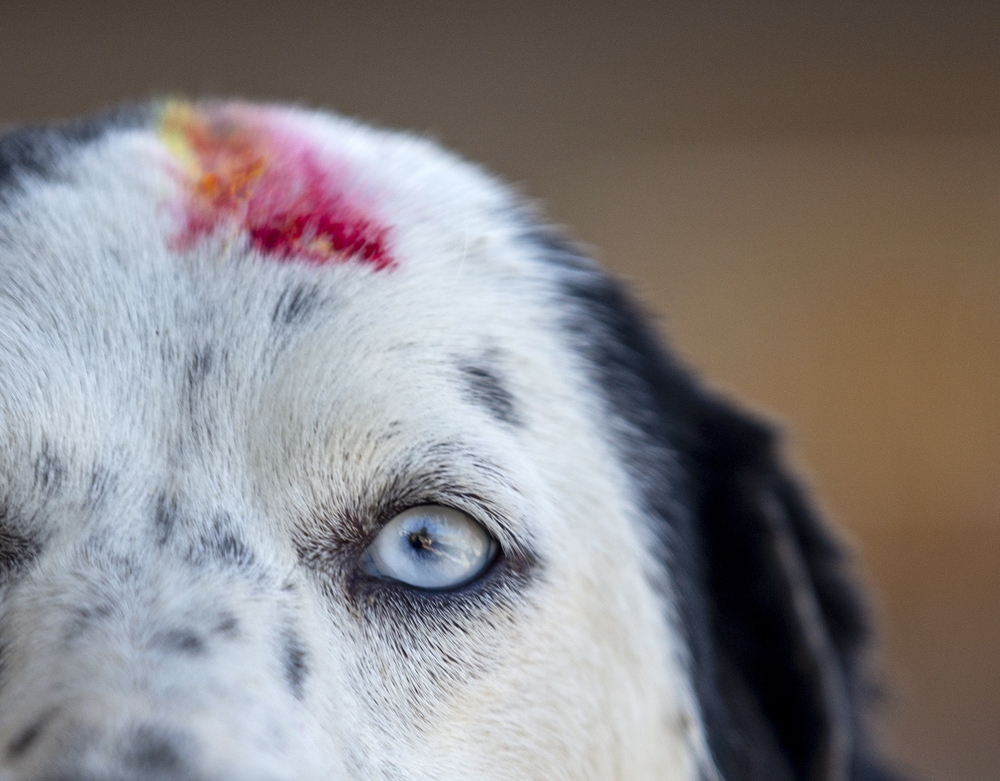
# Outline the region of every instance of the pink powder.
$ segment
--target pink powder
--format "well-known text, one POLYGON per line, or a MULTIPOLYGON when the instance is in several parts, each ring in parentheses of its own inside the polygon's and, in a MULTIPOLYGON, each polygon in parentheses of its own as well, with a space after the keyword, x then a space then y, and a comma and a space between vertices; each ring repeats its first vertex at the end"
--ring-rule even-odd
POLYGON ((306 136, 282 125, 271 111, 226 103, 199 109, 186 104, 167 104, 161 120, 161 136, 180 164, 180 177, 185 187, 184 226, 174 240, 177 248, 188 248, 223 225, 235 225, 247 231, 252 246, 278 259, 298 259, 317 263, 361 261, 383 271, 396 265, 387 248, 387 228, 377 223, 360 205, 347 197, 340 185, 347 166, 320 153, 306 136))

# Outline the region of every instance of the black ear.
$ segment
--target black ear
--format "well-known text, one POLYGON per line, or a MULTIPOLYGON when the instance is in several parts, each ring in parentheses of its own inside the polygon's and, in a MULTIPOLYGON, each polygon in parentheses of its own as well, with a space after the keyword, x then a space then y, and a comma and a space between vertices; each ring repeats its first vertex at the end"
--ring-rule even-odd
POLYGON ((536 230, 530 238, 559 276, 567 310, 566 330, 605 398, 613 436, 643 493, 648 510, 662 528, 666 562, 681 599, 680 611, 691 655, 691 670, 716 767, 725 781, 869 781, 888 778, 870 761, 861 718, 871 696, 861 661, 867 635, 866 612, 841 548, 781 462, 772 429, 706 391, 667 355, 647 319, 620 286, 559 238, 536 230))
MULTIPOLYGON (((705 696, 715 697, 717 738, 741 767, 774 763, 774 748, 785 759, 789 778, 813 781, 834 781, 864 777, 859 763, 861 734, 859 712, 865 698, 859 661, 866 636, 865 618, 858 592, 847 573, 844 553, 815 514, 801 489, 778 460, 774 436, 768 428, 705 395, 697 412, 697 435, 686 455, 690 470, 689 495, 693 499, 695 532, 700 541, 706 599, 704 603, 714 658, 703 668, 705 696)), ((735 766, 726 777, 744 777, 735 766)))

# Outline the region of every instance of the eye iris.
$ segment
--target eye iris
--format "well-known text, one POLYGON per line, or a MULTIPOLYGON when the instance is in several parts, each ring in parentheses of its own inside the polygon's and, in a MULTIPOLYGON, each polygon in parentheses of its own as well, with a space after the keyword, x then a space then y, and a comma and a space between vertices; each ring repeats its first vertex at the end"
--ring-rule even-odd
POLYGON ((497 542, 480 524, 464 513, 444 506, 423 506, 409 509, 398 515, 387 524, 366 552, 366 560, 374 574, 399 581, 422 589, 446 589, 463 585, 483 572, 489 564, 497 548, 497 542))

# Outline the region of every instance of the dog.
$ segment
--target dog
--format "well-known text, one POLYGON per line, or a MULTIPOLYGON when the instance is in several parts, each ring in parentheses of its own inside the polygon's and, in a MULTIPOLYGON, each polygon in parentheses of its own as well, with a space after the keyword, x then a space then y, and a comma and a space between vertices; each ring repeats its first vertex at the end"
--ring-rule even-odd
POLYGON ((2 781, 450 781, 459 779, 573 781, 874 781, 888 778, 867 736, 872 691, 866 606, 843 550, 781 458, 773 429, 706 388, 666 352, 648 319, 622 286, 488 174, 426 140, 299 108, 224 102, 164 101, 77 122, 9 131, 0 141, 0 775, 2 781))

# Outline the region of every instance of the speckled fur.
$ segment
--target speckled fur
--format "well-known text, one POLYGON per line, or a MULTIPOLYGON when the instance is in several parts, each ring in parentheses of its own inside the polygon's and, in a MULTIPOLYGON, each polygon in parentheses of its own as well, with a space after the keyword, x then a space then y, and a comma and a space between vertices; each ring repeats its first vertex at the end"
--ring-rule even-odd
POLYGON ((664 513, 682 520, 693 511, 682 490, 688 465, 668 447, 656 449, 654 478, 633 459, 644 435, 607 405, 568 291, 579 276, 606 279, 585 260, 558 258, 511 193, 488 176, 425 141, 298 109, 264 108, 321 158, 332 158, 384 231, 393 264, 372 265, 348 253, 327 259, 269 254, 227 221, 178 245, 180 184, 152 107, 130 110, 108 121, 23 133, 0 150, 0 776, 3 781, 174 779, 247 781, 499 779, 685 781, 718 777, 691 637, 689 608, 677 563, 688 553, 663 534, 664 513), (421 592, 359 575, 359 555, 393 512, 428 501, 458 506, 487 526, 504 548, 500 560, 483 578, 454 592, 421 592), (648 480, 657 480, 661 506, 648 503, 648 480))

